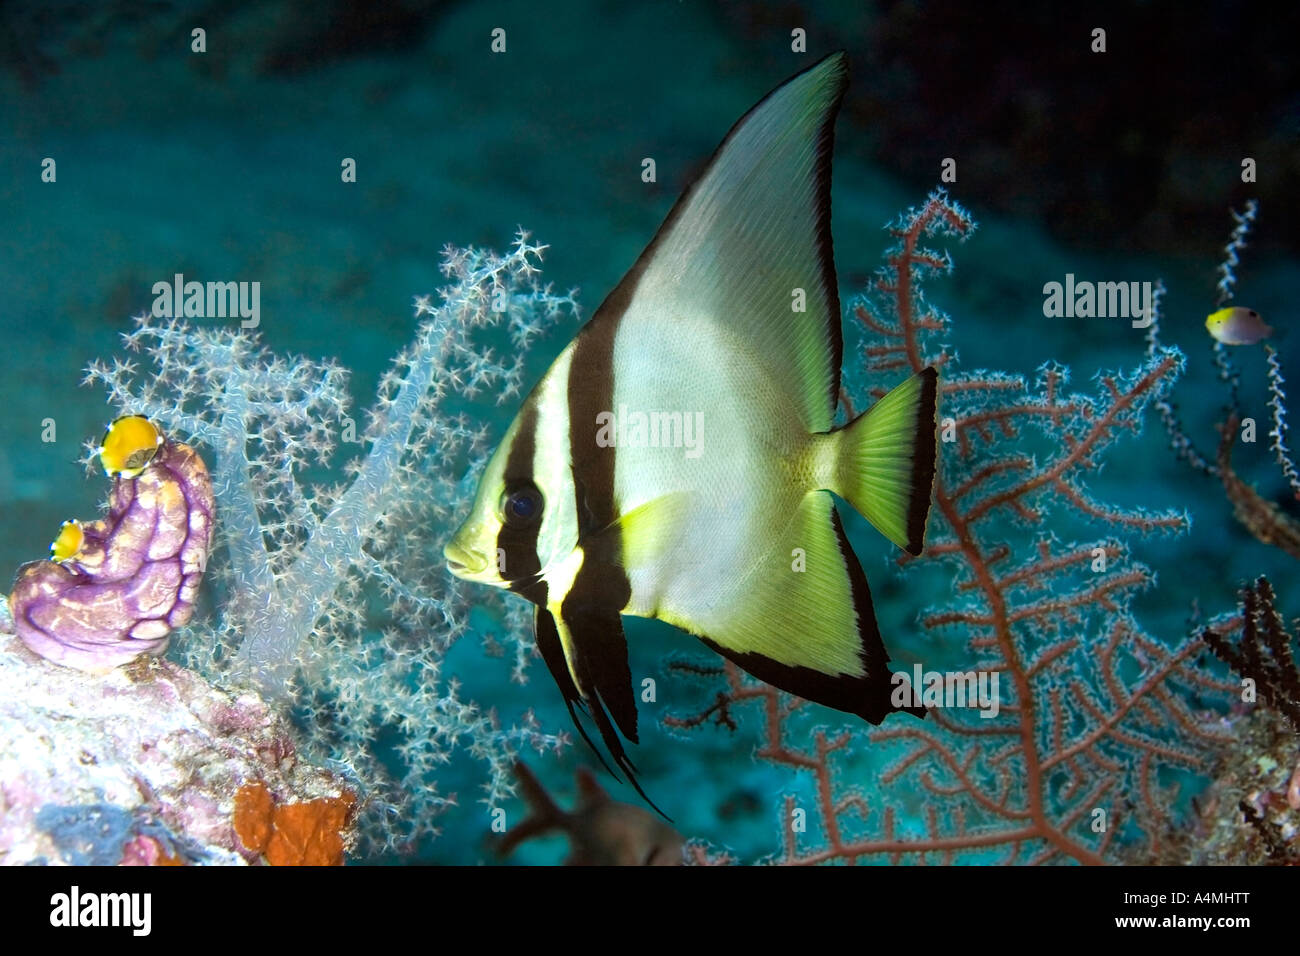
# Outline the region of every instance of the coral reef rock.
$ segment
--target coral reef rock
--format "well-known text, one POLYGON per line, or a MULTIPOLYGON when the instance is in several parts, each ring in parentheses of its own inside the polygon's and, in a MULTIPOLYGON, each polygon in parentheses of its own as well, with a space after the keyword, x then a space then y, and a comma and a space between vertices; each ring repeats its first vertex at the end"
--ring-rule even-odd
POLYGON ((234 864, 263 861, 263 854, 241 842, 236 831, 237 793, 248 787, 267 794, 281 810, 298 805, 329 808, 331 813, 314 815, 312 839, 329 851, 283 856, 286 862, 341 862, 353 839, 354 795, 339 776, 297 760, 291 726, 256 694, 223 691, 173 662, 150 657, 98 677, 53 665, 32 654, 15 636, 7 607, 0 602, 0 864, 234 864))

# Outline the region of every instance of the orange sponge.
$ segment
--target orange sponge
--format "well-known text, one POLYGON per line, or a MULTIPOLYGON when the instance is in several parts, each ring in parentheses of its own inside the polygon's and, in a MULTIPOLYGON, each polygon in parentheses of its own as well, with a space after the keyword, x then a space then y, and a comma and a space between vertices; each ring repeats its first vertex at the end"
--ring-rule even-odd
POLYGON ((344 832, 351 822, 356 798, 347 790, 337 797, 326 797, 299 803, 279 804, 263 783, 246 784, 236 793, 233 823, 240 841, 250 851, 261 854, 268 864, 279 866, 304 865, 312 866, 341 865, 344 861, 344 832))

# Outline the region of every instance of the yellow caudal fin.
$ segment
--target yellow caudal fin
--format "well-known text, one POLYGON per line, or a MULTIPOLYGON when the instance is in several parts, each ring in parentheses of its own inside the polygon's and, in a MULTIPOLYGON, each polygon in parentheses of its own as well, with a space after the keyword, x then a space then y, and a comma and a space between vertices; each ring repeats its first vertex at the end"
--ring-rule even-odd
POLYGON ((936 427, 937 371, 930 366, 894 388, 867 411, 845 427, 833 433, 839 440, 831 490, 848 501, 886 537, 913 555, 921 553, 930 504, 936 464, 936 427))

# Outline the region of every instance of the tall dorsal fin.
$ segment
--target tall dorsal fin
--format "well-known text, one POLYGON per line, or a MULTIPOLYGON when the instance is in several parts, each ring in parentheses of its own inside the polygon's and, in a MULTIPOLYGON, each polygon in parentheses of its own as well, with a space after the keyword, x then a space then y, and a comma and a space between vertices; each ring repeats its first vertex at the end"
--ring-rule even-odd
POLYGON ((842 339, 830 227, 830 186, 834 120, 847 84, 848 71, 845 54, 836 52, 784 83, 745 114, 728 133, 699 179, 686 189, 641 257, 601 306, 583 333, 602 322, 652 322, 657 334, 678 337, 688 333, 688 324, 703 321, 724 327, 732 340, 750 344, 774 383, 790 397, 808 431, 829 431, 839 391, 842 339))

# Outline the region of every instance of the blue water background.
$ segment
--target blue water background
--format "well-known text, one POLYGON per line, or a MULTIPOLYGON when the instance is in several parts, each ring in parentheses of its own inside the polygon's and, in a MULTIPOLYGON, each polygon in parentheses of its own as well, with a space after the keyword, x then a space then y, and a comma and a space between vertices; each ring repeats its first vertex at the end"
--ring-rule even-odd
MULTIPOLYGON (((411 297, 437 289, 439 252, 445 242, 505 247, 520 224, 549 245, 545 275, 562 287, 577 286, 587 316, 640 252, 679 192, 734 121, 766 91, 832 47, 779 57, 789 38, 782 24, 759 50, 700 3, 653 4, 621 10, 600 3, 451 5, 414 49, 348 58, 290 76, 261 74, 246 50, 226 51, 224 70, 213 70, 178 36, 173 47, 143 49, 130 23, 109 20, 91 55, 60 55, 57 70, 31 85, 12 72, 0 76, 0 399, 0 577, 9 580, 21 562, 41 557, 60 520, 95 513, 106 487, 77 464, 82 440, 98 437, 109 416, 101 392, 77 386, 88 360, 120 354, 118 336, 152 301, 151 285, 181 271, 187 278, 260 280, 263 341, 275 351, 334 357, 350 368, 358 409, 366 405, 380 373, 412 334, 411 297), (507 28, 508 53, 489 53, 490 30, 507 28), (340 183, 341 158, 357 158, 358 183, 340 183), (57 186, 39 180, 44 156, 58 160, 57 186), (659 183, 641 182, 641 159, 657 160, 659 183), (57 442, 41 443, 42 420, 57 422, 57 442)), ((1206 449, 1224 396, 1214 379, 1201 323, 1211 304, 1217 251, 1229 230, 1192 238, 1178 257, 1107 256, 1064 247, 1034 221, 1000 219, 958 181, 951 191, 981 222, 974 239, 954 251, 957 273, 928 291, 951 314, 963 366, 1030 372, 1047 358, 1069 363, 1081 388, 1097 370, 1132 367, 1142 359, 1142 333, 1115 319, 1045 320, 1041 285, 1065 277, 1166 280, 1165 340, 1188 349, 1191 368, 1177 395, 1206 449)), ((1133 540, 1134 555, 1158 569, 1161 587, 1141 598, 1142 619, 1154 633, 1180 633, 1194 601, 1211 613, 1230 609, 1238 582, 1268 570, 1285 594, 1294 562, 1252 540, 1234 523, 1215 485, 1176 464, 1155 428, 1138 441, 1125 440, 1090 485, 1100 498, 1129 505, 1191 510, 1195 528, 1186 538, 1133 540)), ((787 774, 751 761, 748 739, 705 732, 685 741, 653 729, 655 709, 642 706, 644 736, 634 755, 648 790, 668 806, 681 832, 731 846, 748 856, 776 849, 773 823, 787 774)), ((882 225, 925 192, 861 161, 872 133, 841 118, 837 131, 832 226, 843 297, 865 284, 888 241, 882 225)), ((507 666, 466 641, 454 650, 450 669, 463 678, 465 695, 511 713, 533 705, 549 729, 568 726, 554 686, 538 664, 526 689, 509 684, 507 666)), ((904 660, 920 609, 942 599, 894 575, 890 545, 855 518, 850 532, 874 585, 882 632, 904 660)), ((488 816, 475 801, 480 769, 465 759, 449 767, 444 788, 462 794, 429 858, 448 863, 480 860, 488 816)), ((1281 328, 1294 320, 1295 261, 1252 258, 1243 272, 1241 295, 1281 328)), ((661 675, 664 655, 695 650, 693 642, 663 625, 630 624, 633 672, 661 675)), ((565 795, 573 765, 590 760, 579 742, 562 760, 535 761, 542 778, 565 795)), ((1281 487, 1261 445, 1237 452, 1242 469, 1272 495, 1281 487)), ((542 340, 530 356, 530 383, 568 340, 572 328, 542 340)), ((553 841, 520 853, 524 860, 555 859, 561 848, 553 841)), ((1282 359, 1300 382, 1300 353, 1283 337, 1282 359)), ((1259 381, 1261 362, 1255 353, 1244 361, 1247 383, 1259 381)), ((1260 389, 1247 389, 1256 416, 1265 421, 1260 389)), ((213 28, 208 49, 234 40, 213 28)), ((505 406, 493 424, 500 433, 514 410, 505 406)), ((238 43, 257 34, 246 15, 238 43)), ((620 799, 636 796, 609 781, 620 799)))

